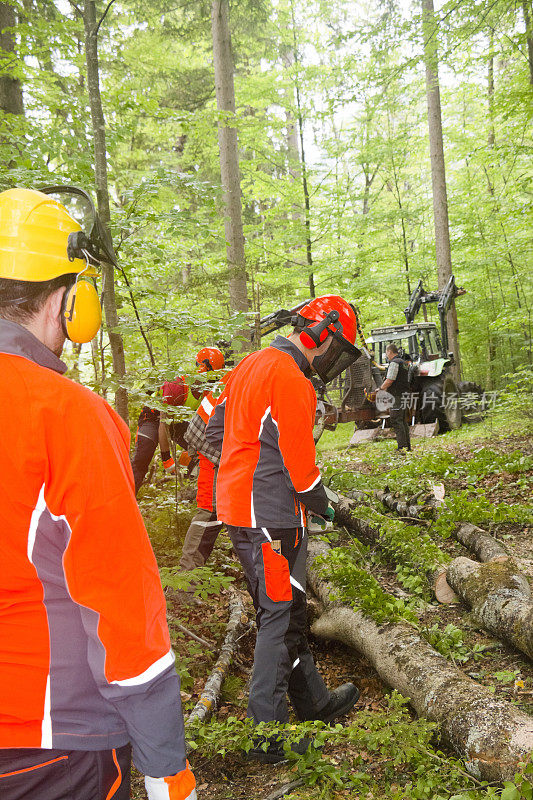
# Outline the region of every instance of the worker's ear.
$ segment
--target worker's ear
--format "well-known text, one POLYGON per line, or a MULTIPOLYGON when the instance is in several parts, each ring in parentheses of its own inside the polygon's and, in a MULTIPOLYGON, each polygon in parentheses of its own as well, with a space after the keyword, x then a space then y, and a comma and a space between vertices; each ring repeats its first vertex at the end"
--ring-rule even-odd
POLYGON ((65 286, 57 288, 52 294, 51 293, 45 302, 44 310, 45 314, 45 321, 48 326, 55 331, 62 331, 62 326, 61 315, 64 295, 66 290, 65 286))

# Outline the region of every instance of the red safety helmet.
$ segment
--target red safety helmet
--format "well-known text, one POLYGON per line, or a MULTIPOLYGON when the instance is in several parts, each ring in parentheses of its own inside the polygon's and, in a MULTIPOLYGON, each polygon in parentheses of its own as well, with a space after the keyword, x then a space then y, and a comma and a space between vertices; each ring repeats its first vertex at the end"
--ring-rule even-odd
POLYGON ((171 406, 181 406, 185 404, 189 392, 189 388, 184 379, 180 376, 176 376, 175 380, 165 382, 162 388, 162 398, 164 402, 171 406))
POLYGON ((219 348, 213 347, 205 347, 198 352, 196 358, 196 364, 199 368, 198 372, 204 372, 221 369, 225 366, 225 361, 223 353, 219 348))
POLYGON ((340 296, 334 295, 326 295, 312 300, 298 311, 292 322, 300 332, 300 340, 305 347, 311 350, 317 348, 331 336, 332 341, 327 350, 320 356, 316 355, 312 361, 312 366, 324 383, 327 383, 335 378, 360 356, 361 352, 354 344, 356 339, 357 329, 357 322, 355 312, 352 306, 340 296))

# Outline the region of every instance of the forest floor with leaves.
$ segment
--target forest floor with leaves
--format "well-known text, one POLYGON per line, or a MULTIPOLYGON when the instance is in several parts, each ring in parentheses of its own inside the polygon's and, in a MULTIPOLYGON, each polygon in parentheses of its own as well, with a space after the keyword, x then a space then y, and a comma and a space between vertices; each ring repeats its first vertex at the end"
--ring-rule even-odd
MULTIPOLYGON (((295 784, 287 799, 332 798, 467 800, 496 797, 505 800, 532 800, 533 772, 531 765, 504 787, 482 783, 468 774, 464 764, 440 743, 437 725, 415 717, 400 694, 385 686, 369 663, 358 653, 334 642, 310 639, 317 665, 331 688, 349 680, 359 685, 362 694, 354 710, 336 726, 307 723, 289 729, 295 737, 312 728, 318 748, 275 767, 247 761, 241 746, 250 737, 245 721, 248 683, 252 668, 255 631, 252 627, 240 640, 238 651, 223 688, 220 706, 212 722, 189 729, 187 738, 195 740, 189 757, 198 782, 198 796, 204 800, 257 800, 278 797, 277 790, 286 784, 295 784)), ((429 440, 415 440, 413 454, 399 455, 390 439, 349 448, 351 426, 341 426, 333 433, 326 432, 317 448, 324 481, 341 492, 356 490, 370 493, 387 485, 409 498, 442 483, 450 512, 441 519, 424 521, 424 530, 452 557, 470 554, 449 535, 450 519, 471 521, 490 531, 532 576, 533 557, 532 534, 533 439, 530 420, 508 412, 489 416, 485 421, 429 440)), ((190 484, 159 481, 141 490, 140 503, 155 550, 167 596, 169 625, 181 680, 185 717, 196 703, 216 658, 226 629, 228 601, 227 585, 231 582, 242 592, 251 619, 253 610, 227 537, 222 532, 209 565, 195 572, 195 596, 184 592, 188 581, 176 571, 181 544, 194 509, 190 484), (202 644, 186 634, 187 629, 203 640, 202 644)), ((334 546, 347 548, 395 602, 413 609, 428 641, 474 680, 491 688, 491 692, 533 715, 533 666, 527 657, 484 632, 464 604, 438 605, 428 594, 426 585, 414 569, 394 566, 377 550, 364 545, 343 529, 330 534, 334 546)), ((133 799, 145 798, 142 777, 134 774, 133 799)))

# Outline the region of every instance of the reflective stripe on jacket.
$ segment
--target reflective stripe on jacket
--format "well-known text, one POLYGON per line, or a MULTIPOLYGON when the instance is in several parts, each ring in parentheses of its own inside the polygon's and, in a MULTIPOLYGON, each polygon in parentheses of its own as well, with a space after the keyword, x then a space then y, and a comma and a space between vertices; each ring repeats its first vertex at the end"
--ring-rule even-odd
POLYGON ((0 531, 0 747, 102 750, 132 742, 135 765, 146 774, 173 774, 185 768, 182 713, 167 624, 165 602, 155 559, 133 492, 133 478, 129 460, 129 432, 126 425, 102 398, 60 375, 67 367, 25 328, 0 319, 0 531))

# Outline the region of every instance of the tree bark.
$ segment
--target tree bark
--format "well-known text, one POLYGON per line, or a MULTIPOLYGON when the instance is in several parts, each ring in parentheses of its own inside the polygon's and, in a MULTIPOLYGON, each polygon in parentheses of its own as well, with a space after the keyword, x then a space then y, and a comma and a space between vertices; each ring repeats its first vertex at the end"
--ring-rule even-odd
MULTIPOLYGON (((452 274, 447 195, 443 143, 440 94, 438 70, 437 25, 434 13, 433 0, 422 0, 422 19, 424 46, 424 56, 426 71, 426 85, 433 200, 438 288, 443 289, 452 274)), ((453 372, 456 381, 460 380, 461 375, 457 313, 454 301, 448 313, 447 323, 449 347, 456 357, 453 372)))
POLYGON ((522 0, 522 7, 526 31, 526 38, 528 54, 528 60, 530 80, 530 84, 533 85, 533 10, 531 6, 530 0, 522 0))
POLYGON ((328 545, 312 538, 309 542, 308 583, 328 610, 314 623, 311 630, 315 636, 336 640, 356 649, 367 659, 386 683, 408 697, 417 714, 439 723, 443 737, 458 755, 465 760, 467 771, 479 778, 490 781, 512 780, 519 764, 528 760, 533 748, 533 719, 509 703, 496 699, 489 689, 476 683, 461 672, 454 664, 438 653, 410 626, 403 624, 377 624, 360 612, 344 607, 333 607, 330 598, 335 588, 323 579, 313 563, 315 556, 328 554, 328 545))
POLYGON ((7 113, 20 115, 24 114, 22 86, 20 79, 12 76, 16 71, 15 67, 17 62, 16 43, 14 31, 17 21, 15 7, 9 2, 0 2, 0 110, 7 113))
MULTIPOLYGON (((357 507, 349 500, 342 497, 335 506, 335 521, 365 540, 370 542, 379 548, 382 540, 380 526, 357 517, 357 507)), ((432 593, 440 603, 452 603, 457 601, 457 597, 447 582, 446 575, 448 561, 442 553, 442 562, 437 562, 428 566, 425 575, 432 593)))
POLYGON ((462 523, 454 534, 454 538, 478 558, 480 562, 508 561, 509 555, 502 545, 492 536, 480 528, 470 523, 462 523))
POLYGON ((471 608, 484 629, 514 646, 533 660, 533 605, 530 586, 526 577, 518 571, 517 565, 510 559, 505 562, 491 562, 482 564, 463 557, 453 560, 448 569, 448 580, 457 593, 471 608))
POLYGON ((216 98, 219 115, 218 124, 218 135, 221 176, 223 192, 226 247, 226 254, 229 272, 229 286, 230 306, 233 311, 249 311, 242 213, 237 129, 231 126, 231 118, 235 113, 234 68, 232 55, 229 16, 229 0, 213 0, 211 16, 216 98))
POLYGON ((186 725, 188 725, 194 720, 206 723, 217 707, 223 682, 229 669, 238 640, 248 622, 244 609, 243 600, 236 590, 230 589, 229 616, 225 638, 219 656, 197 703, 187 718, 186 725))
MULTIPOLYGON (((87 75, 87 85, 90 103, 95 160, 95 178, 98 212, 103 225, 108 228, 111 220, 107 170, 106 137, 105 122, 100 92, 98 49, 98 27, 95 0, 86 0, 83 17, 84 22, 87 75)), ((104 262, 102 266, 103 284, 103 303, 113 363, 113 368, 118 380, 118 384, 115 394, 115 408, 127 424, 129 420, 128 409, 128 396, 126 387, 122 384, 126 374, 125 354, 122 336, 115 330, 119 323, 116 302, 114 271, 113 265, 104 262)))
MULTIPOLYGON (((300 148, 302 185, 304 198, 306 243, 306 254, 308 270, 308 282, 311 298, 316 297, 313 267, 311 232, 311 222, 310 199, 307 177, 307 166, 305 154, 304 136, 303 129, 303 118, 301 102, 299 74, 296 72, 295 83, 295 87, 297 107, 298 128, 300 144, 300 148)), ((293 57, 294 63, 299 66, 296 32, 296 24, 294 10, 294 4, 291 0, 291 12, 293 32, 293 57)))

